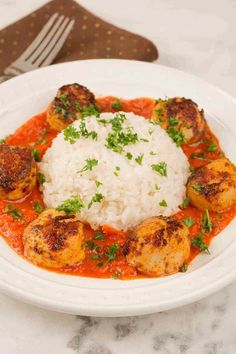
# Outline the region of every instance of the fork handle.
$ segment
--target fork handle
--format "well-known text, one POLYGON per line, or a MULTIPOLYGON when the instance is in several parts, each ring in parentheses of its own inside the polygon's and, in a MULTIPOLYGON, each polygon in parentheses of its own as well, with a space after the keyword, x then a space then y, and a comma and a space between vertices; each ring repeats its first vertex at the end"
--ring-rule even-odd
POLYGON ((4 76, 0 76, 0 83, 4 83, 3 82, 8 80, 12 78, 14 76, 5 75, 4 76))

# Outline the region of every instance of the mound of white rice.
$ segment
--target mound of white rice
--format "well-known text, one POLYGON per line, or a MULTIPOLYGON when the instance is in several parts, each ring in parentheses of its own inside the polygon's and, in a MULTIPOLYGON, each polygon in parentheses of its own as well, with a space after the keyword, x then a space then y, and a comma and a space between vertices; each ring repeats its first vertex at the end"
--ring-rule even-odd
MULTIPOLYGON (((121 153, 114 151, 106 146, 108 134, 114 132, 110 122, 116 115, 112 113, 102 113, 99 118, 93 116, 85 118, 87 132, 97 131, 97 139, 81 136, 71 143, 65 140, 64 132, 60 133, 53 141, 52 147, 48 149, 40 165, 41 172, 45 174, 46 180, 42 188, 45 205, 55 208, 73 196, 80 196, 84 205, 79 214, 81 220, 88 223, 95 229, 102 225, 107 224, 113 227, 125 230, 132 228, 144 219, 151 216, 158 215, 168 216, 178 211, 178 206, 182 204, 185 194, 185 186, 189 173, 189 165, 187 159, 182 150, 175 145, 164 130, 157 125, 151 124, 149 120, 131 113, 125 113, 126 120, 122 123, 122 131, 126 133, 137 133, 138 141, 124 146, 121 153), (90 203, 92 199, 98 193, 101 200, 90 203), (97 161, 89 170, 88 166, 88 160, 97 161), (166 168, 166 177, 162 170, 163 163, 166 168)), ((79 132, 81 123, 79 119, 73 125, 79 132)))

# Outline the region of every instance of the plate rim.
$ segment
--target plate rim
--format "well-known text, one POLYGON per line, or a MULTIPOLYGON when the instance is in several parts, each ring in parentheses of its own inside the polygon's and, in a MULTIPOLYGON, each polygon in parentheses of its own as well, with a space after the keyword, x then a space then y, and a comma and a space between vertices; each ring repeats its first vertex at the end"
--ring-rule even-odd
MULTIPOLYGON (((100 307, 97 305, 85 307, 79 304, 77 306, 68 304, 61 304, 61 302, 54 300, 54 304, 49 298, 43 298, 35 294, 31 294, 3 282, 0 275, 0 287, 1 291, 13 297, 34 305, 56 311, 77 314, 93 316, 104 316, 108 317, 115 316, 140 315, 166 310, 185 305, 198 300, 226 286, 236 278, 236 269, 228 273, 224 278, 219 280, 200 290, 192 296, 188 295, 177 300, 162 305, 158 304, 154 305, 144 304, 139 306, 135 305, 132 309, 129 304, 128 308, 124 306, 114 308, 114 305, 104 307, 100 307)), ((145 67, 149 66, 158 67, 165 70, 179 73, 180 76, 185 75, 185 77, 200 81, 204 86, 209 87, 214 91, 217 91, 220 95, 224 95, 229 100, 236 105, 236 98, 225 91, 199 77, 189 73, 173 68, 155 63, 149 63, 131 60, 109 59, 90 59, 88 60, 80 60, 71 62, 55 64, 48 67, 39 69, 32 72, 26 73, 10 80, 0 85, 0 99, 1 97, 1 92, 10 87, 16 83, 16 85, 28 78, 37 76, 39 71, 42 72, 52 71, 56 68, 62 68, 66 66, 88 63, 93 63, 90 65, 96 65, 102 63, 111 63, 111 65, 118 63, 139 65, 145 67)), ((234 241, 234 251, 236 256, 236 246, 234 241)), ((0 112, 0 120, 1 118, 2 112, 0 112)))

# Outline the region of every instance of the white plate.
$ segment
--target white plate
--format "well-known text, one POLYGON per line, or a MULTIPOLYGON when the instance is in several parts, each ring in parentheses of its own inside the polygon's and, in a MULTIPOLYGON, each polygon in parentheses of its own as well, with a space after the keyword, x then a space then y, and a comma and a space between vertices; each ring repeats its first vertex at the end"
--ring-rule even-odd
MULTIPOLYGON (((190 267, 187 273, 180 273, 163 278, 124 281, 105 279, 94 279, 56 274, 36 267, 24 260, 12 251, 2 238, 0 238, 0 290, 23 301, 53 310, 83 315, 110 316, 121 316, 145 314, 169 309, 195 301, 221 288, 235 279, 236 275, 236 219, 219 235, 214 239, 210 247, 211 256, 203 254, 196 258, 190 267)), ((145 96, 149 97, 182 96, 191 98, 204 108, 210 125, 220 140, 221 144, 229 158, 236 164, 236 128, 235 123, 236 101, 227 94, 200 79, 179 71, 159 65, 132 61, 110 60, 88 60, 55 65, 20 76, 0 85, 0 138, 11 133, 31 116, 44 110, 48 103, 53 97, 57 89, 64 84, 77 82, 87 86, 92 91, 106 95, 115 95, 126 98, 145 96)))

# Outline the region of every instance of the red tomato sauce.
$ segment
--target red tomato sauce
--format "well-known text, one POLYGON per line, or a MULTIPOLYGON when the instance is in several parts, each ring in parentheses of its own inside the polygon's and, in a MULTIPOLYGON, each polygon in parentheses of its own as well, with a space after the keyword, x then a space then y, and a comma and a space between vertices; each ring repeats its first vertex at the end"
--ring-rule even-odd
MULTIPOLYGON (((122 248, 130 233, 117 230, 105 225, 102 229, 96 232, 88 226, 85 226, 85 240, 96 244, 96 252, 93 248, 86 247, 86 257, 79 265, 61 268, 57 272, 66 274, 77 275, 89 277, 130 279, 140 277, 136 270, 133 266, 129 265, 122 253, 122 248), (114 260, 107 262, 107 252, 114 243, 119 244, 119 249, 114 260), (101 231, 105 238, 101 240, 96 239, 96 234, 101 231)), ((23 200, 15 202, 4 201, 0 201, 0 234, 14 251, 23 256, 24 250, 22 238, 25 227, 39 215, 35 212, 33 206, 36 201, 44 206, 38 184, 31 194, 23 200), (10 205, 22 212, 22 216, 19 220, 15 220, 10 213, 6 213, 6 207, 10 205)), ((18 129, 14 134, 7 138, 6 142, 10 145, 18 145, 27 146, 39 150, 41 158, 58 133, 51 128, 46 120, 46 114, 42 113, 33 117, 18 129)), ((189 160, 190 165, 194 167, 199 167, 223 155, 218 140, 207 126, 204 135, 199 143, 191 145, 182 145, 182 148, 189 160), (214 143, 216 147, 213 152, 207 149, 210 143, 214 143)), ((220 214, 210 212, 211 220, 213 224, 212 230, 208 233, 204 233, 204 244, 209 245, 212 238, 224 229, 236 215, 236 205, 234 207, 220 214)), ((155 105, 155 100, 147 98, 136 98, 138 99, 127 100, 121 99, 122 111, 131 112, 145 117, 150 118, 155 105)), ((195 220, 195 224, 190 227, 190 238, 196 237, 201 232, 203 212, 190 205, 185 209, 180 210, 174 217, 179 220, 183 220, 191 216, 195 220)), ((117 110, 112 107, 116 98, 110 96, 97 99, 97 104, 101 107, 103 112, 116 112, 117 110)), ((200 249, 192 245, 189 263, 202 251, 200 249)))

